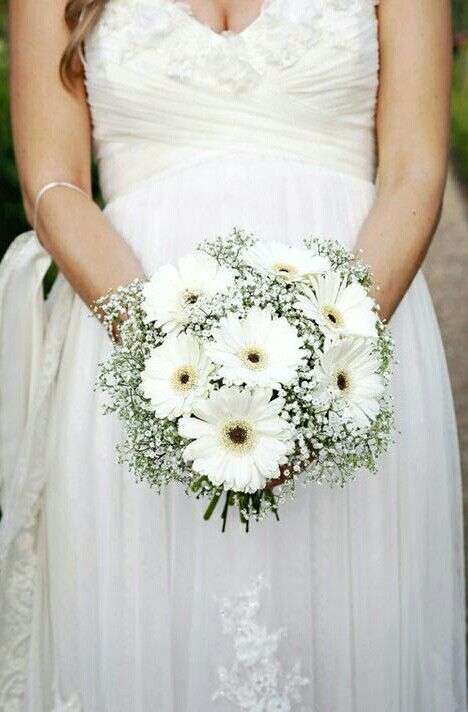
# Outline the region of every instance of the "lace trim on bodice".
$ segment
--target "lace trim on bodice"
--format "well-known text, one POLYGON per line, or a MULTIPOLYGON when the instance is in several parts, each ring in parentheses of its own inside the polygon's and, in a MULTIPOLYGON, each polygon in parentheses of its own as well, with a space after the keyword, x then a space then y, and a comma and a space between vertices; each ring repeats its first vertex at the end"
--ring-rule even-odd
POLYGON ((309 49, 321 43, 335 45, 352 52, 360 49, 358 33, 353 33, 350 21, 363 16, 375 21, 375 7, 379 0, 265 0, 257 19, 239 33, 228 31, 218 33, 193 18, 189 5, 173 0, 109 0, 100 21, 87 42, 87 48, 111 42, 116 61, 121 64, 131 63, 136 57, 150 51, 153 59, 156 53, 156 66, 164 71, 168 77, 184 81, 190 80, 213 81, 218 85, 234 91, 246 90, 258 83, 260 79, 272 71, 286 69, 297 63, 309 49))

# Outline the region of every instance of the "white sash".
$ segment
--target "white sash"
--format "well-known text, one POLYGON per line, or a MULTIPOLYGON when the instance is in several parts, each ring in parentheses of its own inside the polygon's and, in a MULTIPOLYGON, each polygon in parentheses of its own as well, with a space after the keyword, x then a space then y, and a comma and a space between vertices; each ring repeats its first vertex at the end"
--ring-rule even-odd
POLYGON ((25 686, 25 671, 30 644, 35 572, 35 542, 37 522, 46 475, 44 446, 47 436, 49 402, 59 363, 74 296, 73 290, 63 277, 59 277, 50 298, 45 303, 43 295, 43 278, 50 264, 50 258, 38 241, 34 232, 28 232, 18 237, 9 248, 0 266, 0 498, 3 514, 0 530, 0 709, 6 712, 20 712, 25 686))

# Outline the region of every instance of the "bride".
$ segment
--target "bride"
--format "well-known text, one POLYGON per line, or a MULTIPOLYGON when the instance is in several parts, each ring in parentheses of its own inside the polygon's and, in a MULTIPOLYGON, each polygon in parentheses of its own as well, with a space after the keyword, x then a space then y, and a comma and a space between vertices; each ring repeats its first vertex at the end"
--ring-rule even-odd
POLYGON ((466 710, 461 492, 455 421, 444 356, 431 301, 419 269, 438 221, 446 172, 451 53, 449 0, 338 0, 72 0, 10 0, 12 116, 16 150, 26 212, 35 230, 18 238, 5 256, 0 277, 2 310, 0 451, 2 468, 0 709, 9 712, 203 712, 207 710, 265 712, 461 712, 466 710), (173 485, 158 496, 117 463, 114 446, 122 437, 117 419, 102 416, 102 399, 94 390, 97 368, 111 348, 107 333, 86 306, 101 295, 180 257, 202 239, 229 232, 233 226, 292 244, 313 233, 358 249, 375 274, 382 319, 390 319, 398 354, 393 389, 399 430, 376 478, 363 474, 345 489, 311 486, 284 507, 281 521, 264 520, 245 533, 233 517, 223 535, 216 517, 204 523, 198 502, 173 485), (91 199, 91 142, 98 164, 105 209, 91 199), (43 301, 42 283, 51 255, 61 271, 49 297, 43 301))

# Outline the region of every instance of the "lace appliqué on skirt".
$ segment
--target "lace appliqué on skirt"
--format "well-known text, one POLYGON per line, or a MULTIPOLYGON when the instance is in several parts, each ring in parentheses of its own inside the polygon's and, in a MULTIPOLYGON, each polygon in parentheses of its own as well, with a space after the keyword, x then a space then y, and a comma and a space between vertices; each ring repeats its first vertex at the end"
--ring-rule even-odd
POLYGON ((66 699, 64 699, 58 690, 57 684, 55 684, 53 689, 54 695, 54 705, 51 712, 84 712, 83 707, 79 698, 78 694, 74 693, 66 699))
POLYGON ((260 596, 262 589, 268 585, 261 575, 245 593, 221 600, 220 607, 223 634, 233 637, 234 660, 229 670, 221 666, 218 671, 220 686, 213 696, 213 700, 221 698, 233 703, 238 709, 250 712, 288 712, 294 709, 298 710, 295 704, 301 702, 301 688, 309 684, 309 679, 301 675, 301 661, 296 661, 289 670, 285 670, 280 662, 279 651, 281 641, 286 635, 285 627, 270 632, 256 620, 261 607, 260 596))

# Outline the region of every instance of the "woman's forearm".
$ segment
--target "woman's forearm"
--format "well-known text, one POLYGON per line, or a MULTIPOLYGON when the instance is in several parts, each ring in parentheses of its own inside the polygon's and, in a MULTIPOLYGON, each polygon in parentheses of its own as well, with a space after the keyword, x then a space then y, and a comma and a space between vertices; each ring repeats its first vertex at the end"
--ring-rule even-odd
POLYGON ((399 304, 422 262, 438 222, 445 180, 450 124, 451 71, 452 67, 451 5, 448 0, 393 0, 379 3, 379 82, 376 112, 376 131, 379 174, 377 198, 358 239, 358 246, 363 250, 362 257, 371 267, 380 290, 376 295, 383 319, 389 319, 399 304))
POLYGON ((119 286, 127 284, 136 278, 144 278, 144 272, 135 255, 129 246, 110 224, 98 206, 87 196, 65 188, 55 188, 46 193, 41 201, 37 227, 38 236, 45 248, 49 252, 63 274, 86 304, 91 305, 96 299, 119 286))
POLYGON ((378 289, 375 296, 380 308, 381 319, 389 320, 409 287, 423 260, 438 223, 442 200, 445 175, 434 177, 422 173, 407 176, 389 183, 382 182, 379 186, 375 202, 363 226, 358 239, 357 248, 363 261, 370 266, 378 289))

